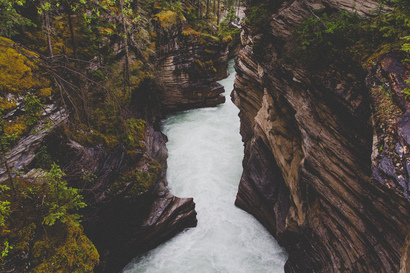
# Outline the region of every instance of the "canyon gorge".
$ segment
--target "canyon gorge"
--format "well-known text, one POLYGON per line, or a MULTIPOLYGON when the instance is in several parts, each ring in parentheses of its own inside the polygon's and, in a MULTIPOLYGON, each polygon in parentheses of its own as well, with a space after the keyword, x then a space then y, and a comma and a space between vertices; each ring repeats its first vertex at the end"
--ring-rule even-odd
MULTIPOLYGON (((239 183, 236 197, 219 196, 220 192, 206 197, 230 202, 255 217, 279 243, 263 232, 249 233, 263 240, 251 263, 241 266, 225 263, 236 258, 215 257, 212 247, 207 272, 226 272, 282 270, 286 272, 408 272, 410 268, 410 166, 409 74, 410 28, 407 23, 410 7, 405 0, 386 1, 322 0, 249 0, 237 3, 213 1, 213 9, 205 1, 71 1, 47 2, 6 1, 1 3, 0 20, 14 23, 0 28, 0 49, 1 164, 0 169, 0 231, 1 272, 119 272, 134 258, 145 266, 148 252, 177 235, 205 237, 200 213, 204 213, 204 226, 215 224, 204 207, 246 229, 260 229, 247 215, 234 222, 235 208, 228 207, 228 214, 221 213, 222 209, 197 201, 186 191, 173 192, 168 186, 168 179, 194 180, 186 174, 174 175, 183 164, 172 162, 172 175, 167 176, 168 163, 167 136, 173 117, 185 117, 190 109, 205 108, 194 114, 196 122, 217 120, 222 122, 205 128, 209 131, 225 127, 227 113, 226 91, 219 81, 228 77, 228 61, 234 57, 235 71, 225 88, 230 88, 234 77, 233 92, 228 96, 239 110, 239 132, 244 148, 243 171, 237 168, 229 187, 239 183), (245 17, 238 26, 239 9, 244 9, 245 17)), ((201 156, 203 165, 210 157, 220 165, 241 160, 242 153, 234 153, 234 159, 226 159, 190 148, 185 153, 196 152, 191 161, 201 156)), ((203 179, 214 172, 198 165, 196 185, 208 185, 203 179)), ((187 129, 179 136, 181 145, 201 140, 187 129)), ((231 247, 253 249, 253 245, 246 242, 231 247)), ((230 226, 229 236, 244 232, 230 226)), ((222 130, 209 136, 202 132, 200 137, 224 135, 222 130)), ((220 141, 237 143, 231 135, 220 141)), ((216 190, 224 183, 217 178, 218 187, 209 185, 216 190)), ((129 270, 139 265, 127 265, 129 270)))

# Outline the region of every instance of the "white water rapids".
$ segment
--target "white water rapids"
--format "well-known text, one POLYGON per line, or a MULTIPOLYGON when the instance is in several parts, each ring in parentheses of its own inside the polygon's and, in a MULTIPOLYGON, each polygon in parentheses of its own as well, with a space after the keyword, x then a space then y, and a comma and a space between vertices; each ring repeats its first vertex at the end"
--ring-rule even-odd
POLYGON ((169 138, 167 145, 169 152, 167 176, 171 193, 180 197, 193 197, 196 204, 198 227, 187 230, 153 250, 135 259, 123 269, 123 273, 217 273, 243 273, 284 272, 283 267, 287 257, 285 252, 263 226, 250 215, 234 206, 236 194, 242 171, 243 146, 239 132, 238 108, 231 102, 229 95, 233 87, 234 78, 233 59, 229 63, 230 76, 219 82, 225 87, 226 103, 213 108, 206 108, 187 111, 171 116, 163 122, 163 131, 169 138))

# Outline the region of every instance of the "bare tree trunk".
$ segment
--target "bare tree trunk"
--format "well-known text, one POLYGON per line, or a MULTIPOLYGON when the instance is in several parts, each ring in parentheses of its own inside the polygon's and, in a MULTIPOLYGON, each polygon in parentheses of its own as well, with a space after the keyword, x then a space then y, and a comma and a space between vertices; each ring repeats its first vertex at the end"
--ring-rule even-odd
POLYGON ((215 17, 216 11, 216 0, 212 0, 213 2, 213 14, 215 17))
POLYGON ((46 26, 47 40, 49 52, 49 56, 52 57, 53 57, 53 54, 51 40, 51 29, 49 15, 49 11, 45 10, 44 9, 45 22, 46 26))
POLYGON ((128 41, 125 21, 124 8, 123 0, 120 0, 121 16, 123 28, 123 38, 125 53, 125 59, 124 78, 124 91, 126 88, 127 85, 129 88, 130 83, 129 81, 130 79, 129 60, 129 56, 128 41))
MULTIPOLYGON (((72 8, 68 7, 68 18, 69 26, 71 34, 71 38, 73 53, 74 58, 77 59, 76 47, 75 43, 75 39, 73 25, 71 15, 72 17, 71 9, 72 8)), ((77 63, 76 60, 75 63, 77 63)))
POLYGON ((208 18, 209 10, 209 0, 207 0, 206 5, 206 16, 207 20, 209 17, 208 18))
POLYGON ((218 4, 217 17, 217 23, 219 26, 220 20, 220 0, 218 0, 218 4))
POLYGON ((201 19, 202 19, 201 8, 201 0, 198 0, 198 20, 201 19))

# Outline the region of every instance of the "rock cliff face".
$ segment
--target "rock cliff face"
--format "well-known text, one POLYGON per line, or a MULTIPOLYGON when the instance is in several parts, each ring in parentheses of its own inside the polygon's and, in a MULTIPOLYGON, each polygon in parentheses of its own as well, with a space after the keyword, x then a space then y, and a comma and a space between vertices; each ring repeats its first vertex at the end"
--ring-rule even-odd
MULTIPOLYGON (((137 156, 138 164, 136 171, 149 171, 153 161, 157 162, 155 172, 150 173, 155 180, 152 187, 144 191, 133 192, 132 184, 116 184, 122 175, 132 169, 135 164, 126 159, 126 151, 122 146, 108 152, 100 145, 96 147, 85 147, 67 138, 58 127, 68 118, 67 112, 52 106, 44 116, 55 121, 49 129, 45 130, 42 123, 32 129, 39 132, 23 137, 7 155, 9 168, 22 171, 30 170, 35 154, 36 149, 43 143, 47 143, 55 159, 59 158, 66 174, 64 178, 71 186, 84 189, 83 194, 87 207, 80 212, 83 216, 82 223, 86 234, 96 247, 100 255, 100 262, 93 272, 118 272, 136 256, 157 246, 187 228, 196 226, 197 221, 196 217, 195 204, 192 198, 179 198, 170 194, 167 186, 166 177, 167 161, 166 137, 151 125, 147 126, 145 134, 146 151, 137 156), (96 179, 90 184, 84 183, 83 175, 85 170, 95 175, 96 179)), ((5 170, 1 170, 0 179, 4 181, 8 176, 5 170)))
POLYGON ((125 154, 126 150, 120 147, 111 152, 106 152, 102 147, 92 148, 86 148, 72 141, 65 143, 68 147, 63 147, 63 151, 71 151, 73 159, 66 163, 66 179, 72 184, 82 180, 81 178, 84 168, 97 176, 97 180, 83 191, 88 205, 82 212, 84 229, 87 235, 95 245, 100 254, 100 262, 94 272, 118 272, 136 256, 157 246, 187 228, 197 226, 195 204, 192 198, 179 198, 169 193, 166 180, 167 152, 165 145, 166 138, 160 131, 154 130, 153 126, 147 126, 145 139, 147 150, 141 157, 137 170, 148 170, 152 165, 151 160, 159 162, 159 172, 151 175, 156 177, 153 187, 136 195, 131 184, 122 185, 118 188, 115 184, 125 172, 129 171, 131 162, 127 162, 125 154))
POLYGON ((409 146, 408 123, 408 105, 401 97, 406 72, 397 54, 384 55, 369 68, 367 74, 359 67, 349 66, 341 68, 334 66, 322 73, 315 74, 300 66, 290 64, 279 58, 283 51, 292 46, 291 33, 314 9, 331 8, 349 11, 354 7, 361 16, 369 15, 376 6, 375 1, 281 1, 264 26, 258 31, 245 26, 241 35, 242 47, 236 60, 236 79, 232 99, 240 109, 241 132, 245 145, 244 170, 240 183, 236 205, 256 216, 289 252, 289 258, 285 266, 286 272, 397 272, 408 267, 408 239, 410 235, 410 207, 408 195, 409 184, 407 155, 409 146), (394 87, 399 103, 391 108, 396 110, 395 115, 384 121, 378 115, 377 107, 382 105, 376 91, 384 84, 394 87), (262 42, 264 50, 261 59, 259 50, 262 42))
POLYGON ((227 66, 229 50, 228 44, 221 44, 216 42, 201 40, 198 33, 194 31, 187 26, 183 26, 184 22, 180 25, 179 23, 168 28, 164 28, 158 25, 159 41, 159 49, 158 74, 165 88, 161 91, 161 100, 163 104, 165 112, 171 112, 202 107, 210 107, 215 106, 225 101, 225 97, 221 95, 224 91, 224 87, 215 81, 226 78, 228 73, 227 66))
MULTIPOLYGON (((83 215, 82 224, 86 235, 96 247, 100 255, 100 262, 93 272, 118 272, 136 256, 157 246, 187 228, 196 226, 197 221, 196 217, 195 204, 192 198, 179 198, 169 193, 166 179, 167 161, 166 136, 161 133, 156 120, 161 116, 159 103, 156 99, 149 96, 141 98, 146 103, 143 107, 150 109, 136 109, 142 105, 136 105, 139 98, 133 99, 129 114, 136 116, 138 111, 145 113, 145 135, 139 148, 130 152, 121 144, 111 149, 97 143, 93 146, 84 146, 72 140, 65 129, 69 119, 70 110, 59 106, 59 99, 51 96, 47 100, 48 104, 41 107, 44 111, 36 125, 13 145, 0 161, 0 182, 7 180, 9 175, 16 176, 15 172, 7 172, 6 166, 11 170, 19 171, 19 177, 32 177, 39 175, 31 171, 36 164, 36 154, 41 146, 46 147, 50 156, 57 161, 65 173, 64 179, 70 186, 82 189, 82 194, 87 207, 78 213, 83 215), (86 173, 95 175, 95 180, 90 183, 83 177, 86 173), (137 178, 121 179, 127 173, 139 175, 137 178), (4 164, 3 158, 7 158, 7 164, 4 164), (144 185, 133 186, 139 182, 144 185)), ((24 255, 10 262, 10 267, 15 268, 25 264, 23 271, 30 271, 30 254, 24 251, 24 255)), ((2 118, 10 123, 24 111, 24 104, 20 102, 15 109, 2 118)), ((141 85, 147 90, 152 86, 141 85)))
MULTIPOLYGON (((35 152, 39 147, 44 139, 56 128, 68 120, 68 111, 53 104, 44 106, 45 111, 39 124, 35 126, 27 136, 21 138, 11 151, 5 154, 5 158, 7 158, 7 164, 9 168, 14 170, 19 171, 27 167, 33 160, 35 156, 35 152), (47 119, 51 120, 53 122, 47 122, 47 119), (47 129, 47 124, 51 124, 47 129)), ((2 158, 0 161, 0 182, 8 179, 7 171, 2 158)))

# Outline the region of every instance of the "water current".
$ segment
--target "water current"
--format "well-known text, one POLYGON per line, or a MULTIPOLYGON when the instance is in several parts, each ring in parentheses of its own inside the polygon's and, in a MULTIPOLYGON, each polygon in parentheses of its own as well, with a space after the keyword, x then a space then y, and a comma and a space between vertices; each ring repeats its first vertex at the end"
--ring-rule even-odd
POLYGON ((264 272, 275 273, 284 272, 283 267, 287 257, 285 252, 263 226, 250 215, 234 206, 236 194, 242 171, 243 145, 239 131, 238 109, 231 101, 229 95, 233 87, 234 78, 233 59, 229 64, 230 76, 220 82, 225 88, 226 103, 213 108, 198 109, 182 112, 167 118, 163 123, 163 131, 168 137, 167 147, 169 152, 167 176, 171 193, 180 197, 193 197, 196 204, 198 227, 187 230, 153 250, 136 258, 124 268, 123 273, 260 273, 264 272))

